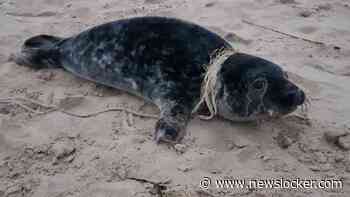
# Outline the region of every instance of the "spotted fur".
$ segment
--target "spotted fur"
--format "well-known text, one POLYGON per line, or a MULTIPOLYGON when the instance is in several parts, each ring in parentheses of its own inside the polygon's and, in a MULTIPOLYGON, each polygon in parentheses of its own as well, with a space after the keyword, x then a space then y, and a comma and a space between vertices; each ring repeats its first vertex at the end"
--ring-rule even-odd
POLYGON ((68 38, 61 38, 45 35, 41 35, 30 38, 26 41, 16 59, 17 63, 28 65, 34 68, 55 67, 61 67, 79 77, 112 87, 117 88, 142 97, 156 104, 160 110, 160 118, 156 124, 156 131, 155 138, 157 142, 164 141, 171 142, 180 140, 184 136, 184 132, 193 110, 197 110, 201 104, 206 104, 213 114, 218 114, 229 119, 236 117, 243 119, 256 119, 260 114, 265 114, 268 109, 283 113, 292 111, 299 103, 293 101, 293 105, 286 107, 281 100, 285 99, 285 93, 297 87, 286 79, 281 68, 267 60, 241 53, 230 53, 226 56, 216 55, 218 48, 222 51, 234 51, 230 44, 216 34, 198 25, 178 19, 159 17, 139 17, 137 18, 125 19, 100 25, 68 38), (255 92, 251 88, 259 77, 265 80, 264 86, 265 90, 264 94, 255 92), (217 57, 221 58, 218 64, 214 63, 217 57), (280 87, 273 85, 279 81, 280 87))

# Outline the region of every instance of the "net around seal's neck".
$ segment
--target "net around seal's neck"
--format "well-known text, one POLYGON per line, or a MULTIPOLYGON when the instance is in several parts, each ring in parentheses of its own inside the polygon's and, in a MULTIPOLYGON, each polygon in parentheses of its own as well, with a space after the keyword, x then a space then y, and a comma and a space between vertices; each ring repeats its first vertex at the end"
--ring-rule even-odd
POLYGON ((221 69, 222 65, 229 57, 237 52, 235 49, 231 48, 223 48, 216 50, 211 57, 210 63, 205 67, 206 71, 201 87, 201 96, 199 101, 196 105, 192 111, 192 113, 196 113, 202 104, 204 103, 207 107, 210 113, 208 116, 204 115, 199 115, 199 118, 206 120, 209 120, 213 118, 217 113, 217 109, 216 96, 218 91, 216 86, 218 73, 221 69))

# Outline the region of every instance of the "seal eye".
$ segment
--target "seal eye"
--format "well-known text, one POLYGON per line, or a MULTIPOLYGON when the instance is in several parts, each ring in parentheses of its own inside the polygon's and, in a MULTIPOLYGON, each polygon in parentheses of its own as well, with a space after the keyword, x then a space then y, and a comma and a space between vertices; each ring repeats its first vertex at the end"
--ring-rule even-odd
POLYGON ((257 79, 252 85, 252 87, 256 90, 260 90, 264 89, 266 81, 262 79, 257 79))

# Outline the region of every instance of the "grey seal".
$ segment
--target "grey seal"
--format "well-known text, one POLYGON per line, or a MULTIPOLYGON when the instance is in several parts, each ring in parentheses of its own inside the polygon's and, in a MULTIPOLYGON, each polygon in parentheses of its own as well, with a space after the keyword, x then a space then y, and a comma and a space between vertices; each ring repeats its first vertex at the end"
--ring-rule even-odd
POLYGON ((40 35, 32 37, 26 40, 15 60, 19 64, 29 66, 36 69, 45 68, 63 68, 76 76, 115 88, 123 90, 152 102, 160 108, 160 117, 156 124, 154 137, 157 142, 177 142, 183 138, 185 134, 186 126, 194 113, 202 108, 206 108, 209 114, 200 117, 210 119, 216 115, 235 121, 253 121, 273 116, 278 117, 292 112, 305 102, 305 93, 288 79, 285 71, 278 65, 262 58, 236 51, 229 43, 216 34, 198 25, 178 19, 162 17, 138 17, 119 20, 96 26, 68 38, 63 38, 47 35, 40 35))

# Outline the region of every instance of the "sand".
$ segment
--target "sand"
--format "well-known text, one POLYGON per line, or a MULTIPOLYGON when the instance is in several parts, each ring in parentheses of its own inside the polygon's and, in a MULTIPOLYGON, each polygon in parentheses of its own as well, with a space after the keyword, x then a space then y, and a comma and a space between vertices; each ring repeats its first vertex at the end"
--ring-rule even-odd
MULTIPOLYGON (((251 197, 278 196, 284 197, 295 196, 348 196, 350 191, 350 101, 350 2, 345 0, 234 0, 203 0, 199 1, 181 0, 99 0, 95 1, 71 0, 0 0, 0 99, 15 97, 27 98, 49 105, 57 105, 71 112, 83 114, 120 106, 152 114, 159 113, 154 106, 124 92, 101 86, 78 78, 60 69, 34 70, 19 66, 8 60, 10 54, 16 52, 24 40, 31 36, 44 33, 60 36, 70 36, 95 25, 118 19, 136 16, 154 15, 175 17, 195 22, 216 32, 232 43, 238 50, 269 59, 283 66, 289 73, 290 78, 304 88, 312 104, 306 116, 299 110, 287 117, 260 124, 237 124, 217 118, 209 122, 193 118, 188 128, 188 133, 183 142, 174 148, 166 145, 156 145, 152 139, 155 119, 137 117, 122 111, 109 112, 88 118, 73 117, 58 111, 40 115, 28 111, 16 104, 0 100, 0 196, 33 196, 37 197, 96 196, 138 197, 145 196, 247 196, 251 197), (343 188, 284 189, 215 188, 215 179, 239 179, 323 179, 342 180, 343 188), (203 177, 210 177, 213 181, 208 189, 202 189, 199 184, 203 177)), ((41 110, 45 109, 33 103, 23 102, 28 106, 41 110)))

